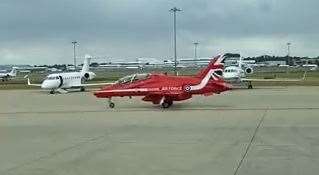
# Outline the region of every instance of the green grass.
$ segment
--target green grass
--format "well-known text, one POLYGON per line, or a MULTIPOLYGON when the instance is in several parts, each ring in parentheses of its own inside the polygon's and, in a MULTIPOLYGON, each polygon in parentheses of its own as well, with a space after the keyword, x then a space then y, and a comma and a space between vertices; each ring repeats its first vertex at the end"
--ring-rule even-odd
MULTIPOLYGON (((111 69, 99 70, 94 71, 97 75, 94 81, 90 81, 87 83, 107 82, 111 82, 115 81, 123 76, 135 73, 151 72, 166 72, 169 74, 173 74, 173 71, 167 68, 161 69, 146 69, 142 71, 140 70, 115 69, 111 69)), ((257 70, 251 75, 247 77, 252 78, 258 78, 263 79, 268 78, 281 78, 302 79, 304 72, 301 70, 297 70, 281 71, 270 69, 265 69, 261 70, 257 70)), ((287 86, 291 85, 306 86, 319 86, 319 71, 308 71, 305 81, 295 82, 254 82, 253 84, 256 86, 287 86)), ((27 81, 23 77, 26 75, 20 73, 16 78, 7 82, 0 82, 0 90, 13 89, 36 89, 40 87, 35 87, 26 85, 27 81)), ((46 76, 46 74, 36 73, 30 73, 29 76, 32 83, 41 83, 46 76)), ((195 75, 198 71, 198 69, 190 68, 179 69, 179 75, 195 75)))

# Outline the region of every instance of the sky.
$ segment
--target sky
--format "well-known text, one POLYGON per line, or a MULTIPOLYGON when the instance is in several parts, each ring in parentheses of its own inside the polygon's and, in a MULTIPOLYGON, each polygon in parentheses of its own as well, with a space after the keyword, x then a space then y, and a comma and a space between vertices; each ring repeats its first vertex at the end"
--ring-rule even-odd
POLYGON ((318 0, 191 0, 0 0, 0 64, 61 64, 73 62, 73 48, 72 41, 78 41, 77 50, 78 62, 82 62, 84 55, 89 54, 95 57, 106 58, 114 58, 123 60, 132 61, 139 57, 149 57, 163 59, 168 59, 174 57, 173 40, 173 16, 168 10, 175 6, 181 9, 177 14, 177 52, 178 58, 194 58, 194 42, 198 42, 198 57, 209 57, 225 52, 240 53, 243 57, 265 55, 273 55, 282 56, 287 55, 287 42, 291 43, 291 55, 317 57, 319 45, 319 19, 318 0))

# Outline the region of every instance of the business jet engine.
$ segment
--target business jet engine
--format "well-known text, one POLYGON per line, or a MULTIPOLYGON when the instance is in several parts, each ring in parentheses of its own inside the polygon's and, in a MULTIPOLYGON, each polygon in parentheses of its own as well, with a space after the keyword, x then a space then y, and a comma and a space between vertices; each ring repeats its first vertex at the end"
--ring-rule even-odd
POLYGON ((83 74, 83 79, 86 80, 91 80, 96 77, 96 74, 92 72, 88 72, 83 74))
POLYGON ((251 67, 247 67, 245 70, 245 73, 248 74, 252 74, 253 73, 253 69, 251 67))

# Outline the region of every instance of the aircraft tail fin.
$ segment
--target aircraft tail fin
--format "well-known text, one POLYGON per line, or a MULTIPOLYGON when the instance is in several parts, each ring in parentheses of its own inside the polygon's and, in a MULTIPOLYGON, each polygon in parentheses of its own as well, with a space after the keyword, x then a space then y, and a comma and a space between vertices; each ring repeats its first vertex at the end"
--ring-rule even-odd
POLYGON ((219 55, 215 57, 210 61, 210 62, 207 67, 203 69, 199 72, 197 72, 199 73, 195 76, 202 79, 209 73, 211 69, 223 69, 224 67, 224 65, 225 55, 219 55))
POLYGON ((17 67, 13 67, 10 73, 8 74, 13 77, 17 75, 17 67))
POLYGON ((93 57, 89 55, 85 55, 84 63, 82 68, 81 73, 85 73, 89 71, 90 62, 92 58, 93 57))
POLYGON ((226 56, 224 55, 219 55, 214 58, 211 61, 206 68, 202 69, 196 76, 196 78, 200 78, 201 80, 202 81, 198 84, 197 85, 193 85, 189 87, 190 91, 194 91, 202 89, 208 84, 210 80, 214 81, 215 85, 216 85, 219 87, 220 91, 221 92, 232 89, 231 88, 231 86, 226 83, 223 79, 223 73, 224 63, 223 65, 226 56))

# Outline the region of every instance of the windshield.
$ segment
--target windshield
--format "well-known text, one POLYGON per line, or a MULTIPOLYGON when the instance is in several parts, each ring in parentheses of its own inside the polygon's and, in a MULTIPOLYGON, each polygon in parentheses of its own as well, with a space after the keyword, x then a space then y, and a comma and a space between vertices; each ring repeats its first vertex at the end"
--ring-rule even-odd
POLYGON ((117 83, 121 84, 130 83, 140 80, 143 80, 149 78, 150 74, 132 74, 134 75, 129 75, 122 78, 117 81, 117 83))
POLYGON ((48 77, 45 79, 50 80, 59 79, 59 77, 54 77, 56 76, 52 77, 48 77))

